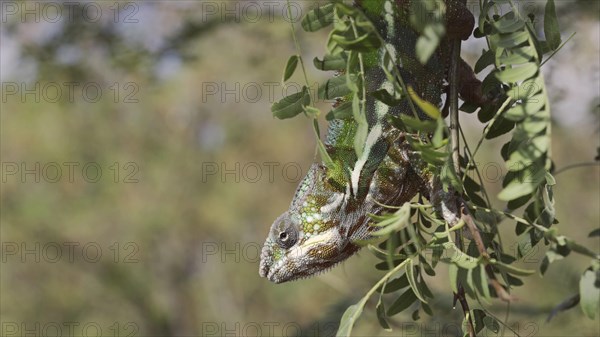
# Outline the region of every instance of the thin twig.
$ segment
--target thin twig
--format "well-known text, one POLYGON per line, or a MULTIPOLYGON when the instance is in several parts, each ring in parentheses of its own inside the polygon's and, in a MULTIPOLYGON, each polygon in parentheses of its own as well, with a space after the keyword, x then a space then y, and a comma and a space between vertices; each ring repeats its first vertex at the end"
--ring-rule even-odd
MULTIPOLYGON (((295 47, 296 51, 301 67, 302 71, 307 87, 310 87, 310 85, 307 74, 305 66, 301 54, 301 50, 300 45, 297 38, 294 25, 294 21, 290 19, 290 26, 295 47)), ((291 1, 287 0, 287 7, 288 17, 292 17, 291 7, 290 2, 291 1)), ((314 99, 311 94, 311 90, 307 90, 310 98, 310 103, 314 105, 314 99)))
POLYGON ((468 323, 469 321, 468 328, 469 336, 471 337, 475 337, 474 324, 470 313, 470 309, 466 298, 464 289, 462 285, 459 285, 458 289, 458 293, 455 293, 456 298, 458 299, 460 303, 463 310, 463 312, 466 318, 468 318, 468 323))
POLYGON ((540 68, 557 53, 561 50, 563 46, 567 43, 575 36, 576 32, 573 32, 560 46, 540 64, 540 68))
POLYGON ((456 39, 453 41, 452 48, 451 61, 449 78, 450 86, 450 131, 452 151, 452 160, 456 174, 460 177, 460 155, 459 150, 460 146, 459 141, 459 129, 458 106, 458 64, 460 57, 461 43, 460 39, 456 39))
POLYGON ((581 167, 592 166, 598 166, 600 165, 600 161, 596 161, 592 162, 585 162, 568 165, 559 169, 556 170, 553 175, 555 176, 559 174, 568 170, 581 167))

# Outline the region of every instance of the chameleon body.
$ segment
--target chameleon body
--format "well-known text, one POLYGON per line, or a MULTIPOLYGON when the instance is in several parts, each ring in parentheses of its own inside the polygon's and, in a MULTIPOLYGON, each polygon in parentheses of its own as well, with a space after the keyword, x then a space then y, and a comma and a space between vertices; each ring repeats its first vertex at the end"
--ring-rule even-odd
MULTIPOLYGON (((325 148, 335 164, 333 168, 320 163, 314 163, 297 189, 289 209, 273 222, 261 254, 259 274, 273 282, 279 283, 307 277, 323 272, 350 257, 360 249, 358 242, 369 238, 375 227, 370 225, 371 219, 368 214, 381 214, 385 209, 382 205, 399 206, 409 201, 427 185, 428 177, 418 157, 414 155, 403 134, 389 123, 389 117, 412 113, 409 100, 404 98, 398 105, 388 106, 367 94, 365 108, 367 135, 361 152, 357 154, 355 150, 355 137, 359 126, 355 119, 335 119, 330 122, 325 148)), ((367 65, 365 72, 365 86, 368 93, 382 89, 393 92, 393 86, 378 65, 387 52, 396 58, 403 80, 421 97, 436 106, 441 106, 449 54, 444 41, 424 66, 415 57, 415 45, 419 34, 410 25, 407 13, 409 2, 385 0, 357 3, 375 25, 385 42, 375 54, 365 56, 367 65)), ((458 34, 469 35, 473 28, 472 22, 470 27, 458 29, 458 34)), ((425 116, 421 111, 416 111, 421 118, 425 116)))

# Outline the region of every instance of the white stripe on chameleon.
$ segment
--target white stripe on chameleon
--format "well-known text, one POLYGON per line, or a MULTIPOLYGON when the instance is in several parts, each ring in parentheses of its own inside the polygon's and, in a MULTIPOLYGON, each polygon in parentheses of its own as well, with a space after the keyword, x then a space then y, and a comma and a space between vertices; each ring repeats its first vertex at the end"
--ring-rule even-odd
POLYGON ((325 205, 321 207, 320 211, 322 212, 320 213, 329 213, 333 211, 342 204, 342 203, 344 199, 344 194, 340 193, 335 193, 335 196, 332 201, 325 205))
POLYGON ((395 36, 395 29, 393 13, 393 7, 391 1, 386 1, 384 5, 384 9, 385 13, 384 17, 387 24, 387 32, 388 37, 392 37, 395 36))
POLYGON ((353 191, 358 191, 358 186, 360 174, 364 166, 369 158, 371 148, 373 147, 380 138, 382 134, 382 124, 378 121, 372 128, 367 137, 364 148, 363 152, 360 157, 357 161, 351 174, 351 179, 353 191))
POLYGON ((309 237, 302 245, 297 245, 290 249, 287 254, 288 258, 301 258, 305 257, 307 253, 307 249, 311 249, 311 246, 319 244, 319 243, 336 242, 335 237, 334 239, 336 228, 333 227, 317 235, 309 237))
MULTIPOLYGON (((389 111, 390 107, 386 104, 378 100, 375 103, 375 110, 377 117, 378 121, 377 124, 381 123, 386 116, 389 111)), ((384 89, 389 93, 393 93, 394 91, 394 87, 389 81, 385 80, 380 87, 380 89, 384 89)))
MULTIPOLYGON (((397 61, 396 52, 396 51, 395 47, 391 44, 390 43, 386 43, 387 51, 389 51, 390 57, 390 59, 394 61, 395 62, 397 61)), ((384 60, 383 60, 385 53, 382 53, 381 58, 381 59, 382 64, 384 60)), ((393 73, 393 70, 389 70, 392 71, 393 73)))

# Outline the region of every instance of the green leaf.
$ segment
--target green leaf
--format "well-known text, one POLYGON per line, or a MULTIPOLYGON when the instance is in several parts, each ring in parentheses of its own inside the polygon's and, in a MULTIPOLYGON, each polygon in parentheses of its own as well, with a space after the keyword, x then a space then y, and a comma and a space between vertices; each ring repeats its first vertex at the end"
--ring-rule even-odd
POLYGON ((449 268, 449 278, 451 287, 454 293, 458 293, 458 271, 459 267, 455 264, 450 264, 448 270, 449 268))
POLYGON ((486 315, 484 311, 480 309, 475 309, 473 310, 472 311, 473 315, 473 319, 475 327, 475 333, 478 333, 482 330, 484 326, 483 319, 486 315))
MULTIPOLYGON (((360 53, 350 51, 348 55, 348 60, 346 70, 346 74, 352 74, 353 70, 359 62, 358 54, 360 53)), ((362 82, 363 77, 346 76, 346 85, 350 91, 356 95, 358 95, 359 87, 357 83, 360 78, 362 82)))
POLYGON ((580 303, 582 310, 587 317, 594 320, 599 309, 600 301, 599 303, 600 295, 600 280, 598 277, 598 271, 594 271, 591 269, 587 269, 583 274, 580 280, 579 288, 580 296, 580 303))
POLYGON ((434 105, 426 101, 419 97, 419 96, 414 90, 411 86, 408 86, 408 93, 410 97, 417 106, 432 119, 436 119, 440 117, 441 113, 439 109, 434 105))
POLYGON ((464 102, 459 108, 459 110, 468 113, 472 113, 476 111, 479 107, 477 104, 469 102, 464 102))
POLYGON ((518 268, 508 264, 503 263, 494 259, 490 259, 490 263, 502 271, 515 275, 520 276, 528 276, 535 273, 535 270, 530 270, 518 268))
MULTIPOLYGON (((479 111, 477 115, 480 122, 485 123, 489 122, 495 115, 497 111, 498 107, 496 107, 493 105, 484 105, 479 111)), ((495 72, 491 72, 483 81, 484 89, 485 91, 486 85, 486 80, 489 80, 489 82, 494 82, 493 86, 495 86, 500 83, 494 76, 495 72)))
POLYGON ((357 95, 354 95, 352 102, 352 110, 354 119, 358 125, 357 129, 355 133, 353 144, 357 158, 361 158, 360 157, 363 151, 368 134, 368 123, 365 114, 361 110, 361 106, 360 101, 357 95))
POLYGON ((443 166, 440 173, 440 179, 442 182, 444 191, 448 192, 450 185, 457 191, 462 191, 462 183, 457 174, 450 156, 449 155, 443 166))
POLYGON ((410 222, 410 203, 404 203, 400 209, 394 213, 394 215, 376 225, 383 228, 377 231, 371 234, 375 236, 380 236, 387 235, 393 232, 398 231, 403 228, 407 226, 410 222))
POLYGON ((318 121, 315 117, 313 120, 313 129, 315 134, 317 145, 318 151, 320 155, 322 161, 325 166, 330 169, 335 169, 335 164, 329 154, 326 150, 325 146, 321 140, 320 137, 318 121))
POLYGON ((347 53, 340 53, 336 55, 332 55, 328 54, 324 55, 323 60, 319 60, 316 56, 313 60, 313 63, 316 68, 323 71, 332 70, 341 70, 346 68, 347 57, 347 53))
POLYGON ((467 295, 474 299, 476 298, 475 287, 474 289, 473 284, 472 275, 473 269, 468 269, 459 268, 458 273, 458 282, 461 286, 462 285, 464 290, 467 295))
POLYGON ((434 269, 436 267, 438 262, 439 262, 444 251, 442 247, 437 246, 432 248, 433 252, 432 253, 432 265, 434 269))
POLYGON ((481 72, 482 70, 491 65, 494 64, 495 59, 495 55, 493 51, 494 50, 487 50, 486 52, 485 50, 477 61, 474 68, 474 72, 477 73, 481 72))
POLYGON ((319 139, 317 139, 318 149, 321 158, 324 165, 329 168, 331 169, 335 169, 335 165, 332 159, 326 150, 324 145, 322 141, 319 139))
POLYGON ((510 120, 515 121, 519 121, 529 116, 533 115, 537 113, 546 105, 545 95, 542 93, 525 99, 521 102, 512 107, 505 112, 504 117, 510 120))
POLYGON ((516 48, 515 50, 508 53, 503 53, 501 48, 498 49, 496 57, 496 63, 498 66, 505 65, 515 65, 529 62, 535 59, 537 51, 534 46, 524 46, 526 47, 516 48))
POLYGON ((504 189, 498 194, 498 199, 506 201, 513 200, 527 195, 533 193, 539 185, 544 179, 545 175, 545 170, 541 169, 536 169, 533 167, 525 169, 522 174, 514 179, 510 180, 504 189))
POLYGON ((558 20, 555 7, 554 0, 548 0, 545 7, 544 20, 544 31, 546 39, 548 46, 551 50, 556 50, 560 46, 561 42, 560 29, 559 30, 558 20))
POLYGON ((523 65, 516 67, 509 68, 496 73, 496 78, 501 81, 507 83, 514 83, 525 80, 530 78, 538 72, 538 66, 534 63, 530 62, 523 65))
POLYGON ((480 265, 474 270, 473 275, 475 284, 479 293, 482 294, 484 299, 489 302, 491 298, 485 268, 485 266, 481 265, 480 265))
POLYGON ((379 301, 376 307, 376 313, 378 320, 379 323, 384 330, 388 331, 392 331, 386 319, 385 310, 383 302, 379 301))
POLYGON ((508 34, 502 34, 497 37, 493 35, 490 37, 492 41, 494 41, 497 47, 506 48, 514 48, 525 42, 529 39, 529 33, 526 29, 508 34))
POLYGON ((523 100, 533 96, 543 90, 544 84, 543 78, 540 76, 536 76, 535 78, 527 80, 517 86, 514 86, 506 92, 507 96, 508 96, 515 100, 523 100))
POLYGON ((551 262, 549 260, 548 255, 548 251, 542 260, 542 261, 539 268, 540 268, 540 275, 543 276, 546 272, 551 262))
POLYGON ((391 119, 392 124, 398 128, 405 131, 420 131, 428 133, 434 131, 437 127, 436 121, 428 120, 420 120, 416 118, 403 114, 398 117, 396 116, 392 116, 391 119))
POLYGON ((571 239, 566 239, 566 243, 568 247, 569 248, 574 251, 580 254, 596 259, 600 256, 588 248, 578 243, 571 239))
POLYGON ((328 26, 333 22, 334 12, 334 4, 327 4, 320 7, 310 10, 302 20, 301 25, 304 30, 308 32, 313 32, 321 29, 328 26))
POLYGON ((432 142, 433 146, 437 149, 444 145, 444 140, 446 139, 444 133, 446 129, 446 125, 443 119, 439 118, 438 120, 437 118, 437 126, 432 138, 432 142))
POLYGON ((591 237, 600 236, 600 228, 598 228, 592 231, 588 234, 588 237, 591 237))
POLYGON ((396 314, 401 312, 409 307, 417 300, 417 298, 412 289, 413 288, 409 288, 401 295, 394 302, 387 310, 387 316, 392 316, 396 314))
POLYGON ((492 26, 497 29, 501 33, 511 33, 520 30, 525 26, 525 22, 515 15, 515 13, 511 11, 502 17, 497 21, 492 23, 492 26))
MULTIPOLYGON (((367 246, 367 247, 373 254, 376 258, 383 260, 387 262, 392 262, 395 260, 399 260, 406 259, 408 255, 400 254, 394 254, 393 251, 387 250, 382 249, 372 244, 367 243, 365 242, 367 246)), ((386 245, 391 242, 391 240, 386 242, 386 245)), ((392 265, 392 263, 389 264, 392 265)))
POLYGON ((501 116, 492 124, 487 133, 485 137, 485 139, 492 139, 507 133, 513 129, 515 124, 513 121, 509 120, 508 119, 501 116))
POLYGON ((293 74, 294 73, 297 66, 299 60, 299 56, 297 55, 292 55, 288 60, 285 69, 283 78, 283 82, 287 81, 293 74))
MULTIPOLYGON (((347 87, 346 78, 347 75, 342 75, 330 79, 324 84, 319 87, 318 92, 318 97, 321 99, 333 99, 339 97, 343 97, 351 93, 351 90, 347 87)), ((352 74, 350 81, 356 81, 356 75, 352 74)))
MULTIPOLYGON (((336 55, 340 54, 344 52, 344 49, 333 40, 333 37, 336 33, 336 29, 330 31, 330 32, 328 36, 326 48, 327 48, 327 52, 331 55, 336 55)), ((338 18, 334 20, 334 27, 339 24, 343 24, 342 20, 338 18)))
MULTIPOLYGON (((469 175, 464 175, 464 181, 465 191, 473 203, 481 207, 487 208, 487 203, 477 193, 481 191, 480 185, 472 179, 469 175)), ((483 217, 479 218, 479 212, 476 212, 476 218, 482 221, 483 217)), ((486 223, 493 224, 493 222, 485 220, 486 223)))
POLYGON ((475 297, 476 288, 474 283, 474 279, 473 275, 475 270, 476 272, 476 269, 468 269, 467 272, 466 280, 465 289, 471 296, 475 297))
MULTIPOLYGON (((407 277, 406 274, 403 275, 393 280, 388 282, 383 290, 383 293, 391 293, 396 291, 407 287, 410 285, 407 277)), ((381 290, 383 288, 381 288, 377 290, 381 290)))
POLYGON ((483 319, 483 324, 484 322, 485 327, 494 333, 498 333, 500 330, 500 326, 498 322, 493 317, 489 316, 485 316, 483 319))
POLYGON ((336 337, 346 337, 350 336, 353 326, 355 322, 360 316, 362 312, 364 304, 362 301, 357 304, 352 305, 347 308, 342 317, 340 323, 339 327, 336 333, 336 337))
POLYGON ((429 59, 433 54, 437 48, 440 42, 441 37, 444 33, 444 26, 440 23, 426 25, 421 35, 417 40, 415 48, 417 57, 421 64, 426 64, 429 59))
POLYGON ((415 321, 416 321, 420 319, 419 310, 420 309, 418 309, 414 311, 411 316, 414 322, 415 321))
POLYGON ((330 121, 334 119, 350 120, 353 116, 352 107, 352 102, 344 102, 329 112, 326 116, 326 120, 330 121))
POLYGON ((466 270, 472 269, 478 266, 479 262, 479 258, 474 257, 467 254, 459 250, 456 246, 452 245, 453 249, 451 257, 443 259, 444 261, 449 262, 458 266, 463 269, 468 269, 466 270))
POLYGON ((513 276, 510 274, 506 274, 507 280, 509 285, 510 284, 512 286, 520 286, 524 284, 522 280, 518 278, 513 276))
POLYGON ((371 96, 389 106, 394 106, 398 105, 401 101, 401 99, 398 99, 393 96, 385 89, 381 89, 370 93, 371 96))
POLYGON ((540 135, 532 138, 528 141, 523 143, 513 152, 509 156, 509 160, 506 161, 506 165, 510 168, 520 168, 532 166, 533 168, 542 169, 540 166, 535 164, 538 158, 539 158, 546 153, 550 144, 550 140, 548 136, 544 135, 540 135))
POLYGON ((429 305, 424 303, 421 303, 421 306, 424 312, 430 316, 433 316, 433 312, 429 305))
MULTIPOLYGON (((425 258, 421 255, 419 255, 419 263, 425 272, 426 273, 430 276, 436 276, 435 271, 425 258)), ((433 297, 434 296, 429 296, 429 294, 424 294, 429 297, 433 297)))
POLYGON ((349 32, 344 35, 334 34, 331 37, 332 41, 336 43, 344 49, 347 50, 352 50, 362 52, 368 52, 376 49, 380 47, 381 43, 377 35, 371 32, 365 32, 363 35, 356 37, 353 36, 354 32, 349 32))
POLYGON ((318 117, 321 113, 321 111, 317 108, 313 106, 304 106, 304 111, 308 117, 314 118, 318 118, 318 117))
POLYGON ((310 105, 310 98, 307 87, 303 85, 302 91, 285 97, 281 100, 273 104, 271 108, 274 117, 281 119, 285 119, 294 117, 300 113, 304 111, 304 107, 310 105))
POLYGON ((421 156, 423 160, 429 164, 430 164, 437 167, 443 165, 448 155, 448 154, 444 152, 440 152, 433 150, 430 146, 428 147, 426 146, 421 148, 421 156))
POLYGON ((405 265, 405 273, 407 276, 410 285, 414 293, 418 299, 422 302, 428 303, 427 302, 420 290, 414 275, 414 268, 413 264, 412 259, 411 259, 408 264, 405 265))

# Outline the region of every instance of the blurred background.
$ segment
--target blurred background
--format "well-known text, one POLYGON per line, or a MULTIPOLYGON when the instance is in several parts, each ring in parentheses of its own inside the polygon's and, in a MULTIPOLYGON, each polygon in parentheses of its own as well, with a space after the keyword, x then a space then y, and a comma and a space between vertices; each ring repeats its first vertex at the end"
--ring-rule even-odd
MULTIPOLYGON (((0 47, 2 180, 1 193, 0 336, 333 336, 344 309, 358 300, 383 275, 373 267, 375 260, 366 250, 322 276, 277 286, 258 276, 259 251, 273 220, 287 208, 298 183, 315 157, 314 137, 309 121, 301 117, 283 121, 272 119, 270 104, 288 94, 297 92, 304 83, 298 73, 287 88, 281 85, 282 71, 289 56, 295 53, 288 21, 296 21, 317 2, 292 0, 292 17, 288 16, 284 1, 155 1, 121 2, 101 1, 65 2, 1 1, 0 47)), ((543 67, 552 103, 554 160, 558 169, 582 162, 593 162, 600 144, 600 29, 598 1, 556 1, 564 40, 575 31, 573 39, 543 67)), ((578 306, 546 323, 546 316, 555 305, 578 291, 579 278, 589 260, 571 255, 567 260, 555 262, 543 278, 536 273, 512 291, 520 299, 511 305, 508 321, 521 336, 599 336, 598 322, 584 318, 578 306)), ((586 237, 600 222, 600 168, 590 165, 563 171, 556 176, 558 230, 599 252, 600 242, 586 237)), ((394 317, 391 334, 380 329, 374 314, 375 299, 369 303, 354 332, 358 336, 458 335, 463 312, 452 309, 452 295, 443 265, 429 283, 434 287, 433 318, 424 314, 414 323, 408 313, 394 317)), ((497 194, 505 170, 497 154, 505 138, 488 143, 479 156, 488 190, 497 194)), ((323 54, 327 32, 305 33, 299 29, 298 36, 313 86, 332 74, 317 72, 309 61, 323 54)), ((462 115, 468 138, 476 142, 483 130, 475 115, 462 115)), ((473 65, 485 44, 474 39, 463 45, 463 57, 473 65)), ((523 259, 523 267, 538 268, 545 247, 537 246, 523 259)), ((513 224, 506 222, 503 226, 505 250, 516 251, 513 224)), ((522 3, 524 12, 542 15, 545 1, 522 3)), ((505 318, 506 306, 495 300, 488 308, 499 317, 505 318)), ((320 102, 321 111, 328 111, 328 102, 320 102)), ((543 35, 542 23, 535 23, 543 35)))

